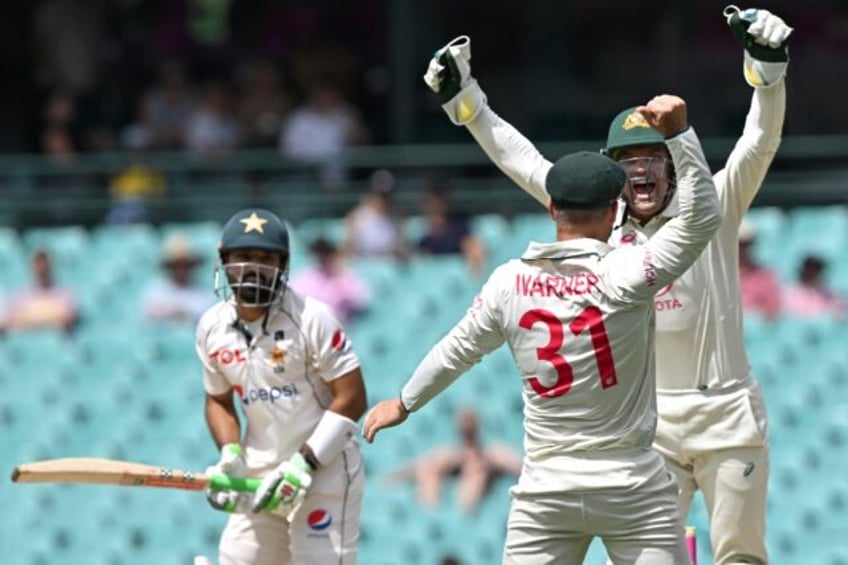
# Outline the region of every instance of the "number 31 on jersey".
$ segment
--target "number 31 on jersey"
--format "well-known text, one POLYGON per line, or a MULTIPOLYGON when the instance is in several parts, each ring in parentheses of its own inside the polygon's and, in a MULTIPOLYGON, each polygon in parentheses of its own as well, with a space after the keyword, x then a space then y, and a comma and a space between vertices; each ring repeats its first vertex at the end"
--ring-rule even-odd
MULTIPOLYGON (((539 322, 548 328, 549 340, 545 346, 536 349, 537 359, 550 363, 556 371, 557 381, 550 387, 545 387, 537 377, 530 377, 529 382, 534 391, 542 397, 551 398, 562 396, 570 391, 573 381, 573 369, 560 351, 565 341, 565 324, 551 312, 545 309, 533 309, 524 313, 519 320, 519 327, 529 330, 539 322)), ((606 389, 617 385, 617 378, 608 337, 603 321, 601 310, 595 306, 589 306, 567 325, 570 331, 575 337, 588 329, 590 336, 602 389, 606 389)))

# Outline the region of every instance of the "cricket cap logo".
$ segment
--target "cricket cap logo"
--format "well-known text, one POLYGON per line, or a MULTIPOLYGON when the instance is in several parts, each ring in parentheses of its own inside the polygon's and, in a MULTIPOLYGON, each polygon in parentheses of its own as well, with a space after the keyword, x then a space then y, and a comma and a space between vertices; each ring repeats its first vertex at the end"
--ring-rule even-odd
POLYGON ((625 119, 622 125, 622 130, 630 130, 634 128, 640 127, 645 128, 649 128, 650 126, 645 118, 641 113, 637 112, 631 112, 625 119))

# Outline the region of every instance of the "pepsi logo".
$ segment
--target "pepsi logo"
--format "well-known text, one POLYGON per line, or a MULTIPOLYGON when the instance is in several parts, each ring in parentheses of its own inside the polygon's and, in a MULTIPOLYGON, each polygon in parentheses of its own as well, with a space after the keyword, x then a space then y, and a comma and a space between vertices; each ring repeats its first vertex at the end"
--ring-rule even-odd
POLYGON ((319 531, 325 530, 332 524, 332 518, 330 513, 324 509, 316 509, 309 513, 307 517, 307 524, 312 530, 319 531))

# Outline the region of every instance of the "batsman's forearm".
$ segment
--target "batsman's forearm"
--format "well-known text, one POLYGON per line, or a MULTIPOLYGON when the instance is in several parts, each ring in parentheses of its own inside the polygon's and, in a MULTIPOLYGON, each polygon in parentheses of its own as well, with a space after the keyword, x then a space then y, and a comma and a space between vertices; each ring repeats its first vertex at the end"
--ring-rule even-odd
POLYGON ((240 443, 241 439, 240 425, 236 411, 232 401, 232 396, 227 400, 220 397, 213 397, 207 395, 205 407, 205 416, 210 433, 218 448, 231 443, 240 443))
POLYGON ((547 208, 549 199, 545 186, 545 179, 551 165, 529 140, 525 137, 513 126, 498 116, 488 105, 484 105, 477 117, 466 125, 467 128, 483 150, 497 167, 522 189, 547 208))

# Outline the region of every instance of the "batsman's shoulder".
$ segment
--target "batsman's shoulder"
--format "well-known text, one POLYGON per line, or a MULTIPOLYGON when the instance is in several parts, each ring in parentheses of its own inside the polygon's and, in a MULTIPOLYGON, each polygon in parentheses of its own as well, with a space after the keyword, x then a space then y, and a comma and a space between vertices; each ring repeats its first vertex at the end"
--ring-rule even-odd
POLYGON ((233 307, 225 301, 219 301, 208 308, 201 316, 198 321, 197 327, 198 333, 202 332, 207 332, 219 324, 225 324, 232 321, 233 314, 233 307))

